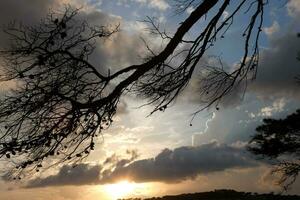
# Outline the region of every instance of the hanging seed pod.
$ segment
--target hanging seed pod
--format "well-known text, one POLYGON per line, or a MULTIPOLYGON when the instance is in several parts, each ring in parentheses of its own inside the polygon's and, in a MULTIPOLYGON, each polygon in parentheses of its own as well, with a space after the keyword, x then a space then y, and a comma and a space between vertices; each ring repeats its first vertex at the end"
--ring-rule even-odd
POLYGON ((64 30, 66 27, 66 23, 62 22, 61 21, 61 26, 64 30))
POLYGON ((61 39, 63 39, 67 37, 67 36, 66 32, 62 32, 61 34, 60 32, 61 39))
POLYGON ((55 43, 52 39, 51 41, 50 39, 49 44, 53 46, 54 44, 55 46, 55 43))

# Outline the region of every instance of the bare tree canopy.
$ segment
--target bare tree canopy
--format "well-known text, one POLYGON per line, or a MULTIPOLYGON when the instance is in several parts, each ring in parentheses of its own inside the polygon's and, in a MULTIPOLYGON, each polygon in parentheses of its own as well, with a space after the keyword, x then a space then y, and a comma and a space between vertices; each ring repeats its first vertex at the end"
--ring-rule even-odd
POLYGON ((151 20, 152 30, 168 41, 163 50, 158 54, 153 54, 148 60, 141 64, 124 67, 112 73, 103 72, 89 62, 89 58, 95 47, 95 41, 107 38, 118 31, 120 27, 91 26, 86 22, 78 22, 75 17, 79 10, 68 7, 63 14, 51 13, 37 26, 27 26, 12 24, 6 27, 5 32, 10 36, 12 43, 11 48, 1 51, 1 56, 6 62, 4 73, 1 77, 2 81, 12 80, 17 82, 18 87, 14 89, 0 101, 0 122, 3 128, 0 140, 0 157, 8 157, 16 166, 13 175, 18 174, 25 170, 38 171, 50 156, 54 156, 56 162, 78 162, 85 158, 95 147, 94 138, 111 125, 121 97, 126 93, 136 94, 148 100, 148 105, 154 105, 153 112, 166 109, 185 88, 192 76, 199 62, 205 53, 217 40, 225 38, 226 33, 230 28, 237 14, 246 12, 249 17, 245 27, 241 27, 241 35, 244 39, 243 55, 238 65, 232 71, 227 71, 220 66, 208 67, 200 82, 201 86, 200 95, 204 98, 201 110, 195 110, 195 114, 208 107, 215 106, 238 85, 255 78, 259 56, 258 40, 262 29, 264 10, 267 0, 243 0, 239 1, 231 0, 177 0, 178 12, 182 12, 192 4, 195 9, 179 26, 173 36, 160 31, 158 26, 151 20), (206 21, 206 25, 193 40, 185 40, 186 33, 202 19, 206 21), (233 6, 233 11, 223 20, 223 14, 230 4, 233 6), (179 44, 186 44, 187 48, 177 52, 179 44), (173 58, 183 56, 180 62, 172 62, 173 58))
POLYGON ((253 154, 274 160, 276 161, 276 166, 273 172, 276 173, 280 173, 281 177, 279 183, 285 188, 283 189, 288 189, 296 179, 299 173, 300 169, 300 123, 299 125, 300 117, 300 110, 297 110, 296 112, 288 116, 284 119, 263 119, 263 125, 258 126, 256 130, 257 132, 249 143, 249 149, 253 154))

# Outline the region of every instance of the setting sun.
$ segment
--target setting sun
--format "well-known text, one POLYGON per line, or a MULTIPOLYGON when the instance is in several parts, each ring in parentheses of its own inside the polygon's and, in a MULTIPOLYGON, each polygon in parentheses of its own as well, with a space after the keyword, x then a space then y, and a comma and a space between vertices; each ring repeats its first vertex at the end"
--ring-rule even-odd
POLYGON ((126 197, 128 195, 132 195, 137 192, 138 192, 137 190, 143 189, 139 184, 133 183, 126 180, 113 184, 111 184, 105 185, 105 189, 106 193, 114 199, 126 197))

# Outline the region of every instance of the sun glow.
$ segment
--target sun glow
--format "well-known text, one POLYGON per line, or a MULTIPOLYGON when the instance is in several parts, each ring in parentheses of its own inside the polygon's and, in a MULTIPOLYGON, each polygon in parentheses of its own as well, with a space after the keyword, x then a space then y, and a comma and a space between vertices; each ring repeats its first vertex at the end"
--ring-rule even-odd
POLYGON ((105 188, 106 193, 114 199, 123 198, 127 196, 131 196, 136 194, 139 190, 144 189, 142 188, 144 187, 139 184, 133 183, 126 180, 113 184, 109 184, 104 186, 105 188))
POLYGON ((132 197, 143 195, 146 195, 151 191, 150 186, 149 184, 143 183, 136 183, 125 180, 123 180, 117 183, 105 185, 104 188, 105 192, 110 198, 115 200, 116 199, 132 197))

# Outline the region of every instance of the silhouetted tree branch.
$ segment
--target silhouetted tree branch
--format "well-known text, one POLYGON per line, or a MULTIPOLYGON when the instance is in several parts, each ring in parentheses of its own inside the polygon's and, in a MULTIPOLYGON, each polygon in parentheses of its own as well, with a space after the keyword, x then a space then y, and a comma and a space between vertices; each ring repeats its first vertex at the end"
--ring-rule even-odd
POLYGON ((110 74, 104 73, 99 67, 92 65, 89 61, 89 57, 94 51, 96 38, 104 39, 118 31, 119 27, 89 26, 87 22, 80 22, 75 19, 78 10, 67 8, 61 17, 53 12, 37 26, 27 26, 12 24, 5 29, 6 33, 10 35, 13 43, 10 49, 1 51, 1 56, 6 60, 5 74, 1 77, 3 81, 12 80, 18 82, 18 86, 0 101, 0 122, 3 126, 0 142, 0 157, 6 157, 14 162, 17 166, 13 174, 19 174, 25 169, 38 171, 47 158, 54 155, 58 162, 77 162, 86 157, 95 146, 94 138, 111 125, 121 96, 126 92, 134 93, 148 100, 148 104, 154 106, 153 112, 166 109, 187 85, 197 65, 209 47, 213 46, 218 39, 224 38, 227 31, 231 26, 235 16, 245 7, 247 14, 251 13, 246 28, 241 31, 244 38, 244 54, 238 66, 232 71, 227 71, 219 66, 210 66, 201 82, 201 94, 205 100, 201 109, 195 112, 195 114, 206 108, 216 105, 238 85, 255 77, 259 55, 258 41, 263 21, 263 9, 267 1, 261 0, 250 1, 246 0, 239 1, 225 0, 207 0, 199 1, 192 0, 183 2, 177 1, 182 5, 181 9, 185 9, 192 3, 196 9, 182 22, 173 36, 166 36, 153 22, 153 31, 169 41, 164 49, 157 55, 152 54, 150 58, 142 64, 129 66, 110 74), (207 21, 207 25, 195 38, 188 41, 184 39, 187 32, 202 18, 207 21), (234 10, 226 19, 222 19, 222 15, 230 3, 234 6, 234 10), (177 51, 179 44, 185 44, 187 48, 178 53, 177 51), (184 57, 179 63, 172 61, 180 56, 184 57))
POLYGON ((257 133, 254 135, 249 143, 249 150, 256 155, 271 159, 276 161, 276 166, 273 172, 278 173, 282 176, 278 182, 286 190, 293 184, 297 177, 300 171, 300 110, 297 110, 296 112, 288 116, 284 119, 264 119, 263 122, 264 124, 257 127, 257 133))

